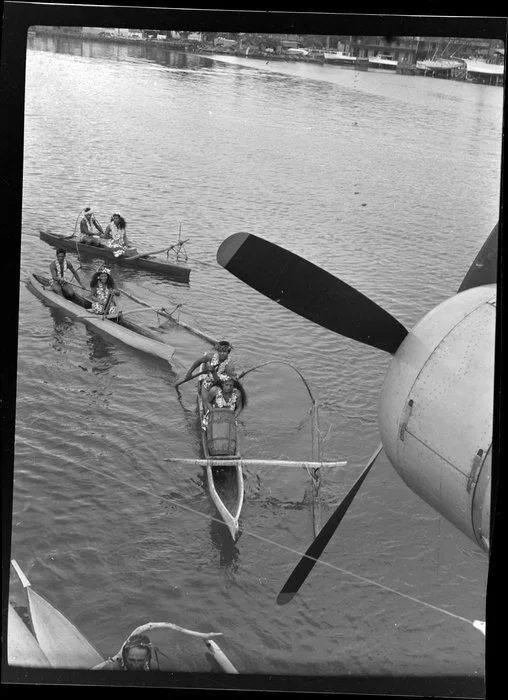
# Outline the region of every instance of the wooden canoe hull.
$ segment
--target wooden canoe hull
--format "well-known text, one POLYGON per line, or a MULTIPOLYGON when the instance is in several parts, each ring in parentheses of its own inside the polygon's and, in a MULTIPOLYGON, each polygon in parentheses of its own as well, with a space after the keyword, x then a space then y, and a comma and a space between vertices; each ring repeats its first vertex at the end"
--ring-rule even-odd
POLYGON ((57 294, 44 284, 44 280, 49 283, 48 279, 39 275, 31 274, 27 282, 27 287, 33 294, 47 303, 62 310, 72 318, 76 318, 90 327, 131 347, 169 362, 174 354, 174 348, 167 344, 136 332, 130 328, 121 325, 121 319, 117 322, 88 312, 81 306, 57 294))
POLYGON ((49 661, 51 666, 57 668, 92 668, 103 661, 102 657, 77 628, 57 609, 30 587, 27 590, 30 606, 31 619, 37 641, 42 651, 49 661))
POLYGON ((22 620, 11 603, 9 605, 7 638, 7 657, 10 665, 25 667, 68 668, 70 669, 91 668, 103 661, 102 657, 78 629, 57 609, 32 589, 30 583, 14 559, 12 564, 27 594, 30 623, 31 628, 22 620))
MULTIPOLYGON (((211 413, 226 411, 230 418, 231 423, 234 424, 234 439, 227 439, 222 429, 217 439, 212 435, 207 435, 207 431, 203 430, 202 425, 204 410, 201 394, 201 382, 198 382, 198 396, 197 400, 203 453, 205 458, 221 459, 220 466, 206 465, 207 482, 211 498, 229 530, 234 542, 237 538, 239 533, 239 520, 244 498, 244 484, 242 468, 238 460, 240 456, 237 446, 236 435, 236 421, 233 412, 228 409, 213 409, 211 413), (234 506, 231 510, 227 507, 217 491, 215 470, 235 470, 236 484, 236 498, 234 506), (210 454, 210 444, 227 444, 229 454, 219 456, 210 454), (230 462, 236 460, 235 464, 230 462)), ((225 421, 219 421, 209 420, 209 429, 214 430, 216 426, 224 426, 225 421)))
POLYGON ((34 637, 11 603, 9 603, 7 626, 7 659, 9 665, 24 667, 51 667, 51 664, 34 637))
POLYGON ((125 256, 115 257, 111 249, 107 247, 100 247, 88 245, 80 242, 77 237, 69 238, 62 237, 45 231, 40 231, 40 239, 52 246, 59 248, 60 247, 70 252, 81 255, 85 255, 104 258, 110 263, 119 266, 145 270, 169 276, 176 281, 188 283, 190 275, 190 267, 182 263, 172 262, 151 257, 130 259, 129 256, 125 256))

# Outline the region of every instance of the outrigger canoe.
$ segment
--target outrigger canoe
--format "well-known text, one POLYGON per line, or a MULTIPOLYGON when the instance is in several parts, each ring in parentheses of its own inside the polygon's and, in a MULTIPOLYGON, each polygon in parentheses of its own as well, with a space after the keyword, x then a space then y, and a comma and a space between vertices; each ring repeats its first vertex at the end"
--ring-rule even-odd
MULTIPOLYGON (((288 468, 304 468, 312 480, 312 491, 311 496, 314 537, 321 530, 321 506, 319 496, 321 482, 320 469, 324 467, 345 467, 348 461, 321 461, 320 456, 318 418, 318 405, 311 392, 308 383, 299 370, 289 362, 280 360, 271 360, 240 374, 240 378, 252 371, 268 364, 279 363, 290 366, 305 384, 312 402, 311 414, 312 448, 312 461, 241 458, 237 447, 236 424, 234 412, 229 409, 213 409, 208 415, 208 423, 206 431, 202 430, 204 413, 200 383, 198 387, 198 409, 204 459, 173 457, 164 458, 164 461, 198 465, 206 467, 209 488, 212 499, 229 529, 234 540, 238 538, 239 526, 239 518, 244 499, 243 466, 255 467, 265 465, 288 468), (236 481, 236 499, 231 507, 227 507, 217 491, 213 468, 226 469, 231 475, 235 469, 236 481)), ((204 368, 202 364, 198 373, 191 378, 202 376, 204 368)))
POLYGON ((172 346, 153 337, 153 333, 122 317, 121 313, 113 316, 104 317, 88 310, 92 304, 88 299, 76 293, 74 297, 76 301, 69 300, 54 292, 50 285, 50 279, 36 274, 31 274, 28 279, 27 284, 28 289, 36 296, 52 306, 62 309, 70 318, 76 318, 87 325, 136 349, 170 362, 175 350, 172 346))
MULTIPOLYGON (((27 594, 29 619, 26 623, 9 601, 7 628, 7 661, 10 666, 37 668, 82 669, 100 670, 108 667, 109 661, 104 661, 101 655, 75 626, 57 609, 33 589, 30 582, 14 559, 11 563, 27 594)), ((218 632, 204 633, 186 629, 169 622, 146 623, 132 631, 129 636, 164 629, 183 633, 201 639, 205 644, 220 669, 226 673, 239 673, 213 638, 222 635, 218 632)), ((112 659, 113 661, 121 656, 121 650, 112 659)))
POLYGON ((244 498, 244 482, 238 446, 235 412, 228 408, 214 408, 208 413, 206 430, 202 428, 205 411, 201 395, 201 387, 202 381, 199 380, 197 401, 202 443, 202 448, 206 464, 207 483, 211 498, 225 523, 234 541, 238 538, 239 530, 239 520, 244 498), (220 477, 225 477, 225 481, 230 483, 233 470, 236 482, 232 504, 228 507, 218 492, 218 482, 220 477), (209 463, 212 458, 214 464, 209 463))
POLYGON ((166 260, 148 255, 140 257, 135 249, 119 257, 115 257, 112 250, 105 246, 93 246, 81 243, 77 237, 64 237, 45 231, 40 231, 40 239, 57 248, 61 248, 79 255, 83 254, 106 259, 111 263, 120 266, 141 269, 169 276, 176 281, 188 283, 189 279, 191 268, 183 262, 166 260))

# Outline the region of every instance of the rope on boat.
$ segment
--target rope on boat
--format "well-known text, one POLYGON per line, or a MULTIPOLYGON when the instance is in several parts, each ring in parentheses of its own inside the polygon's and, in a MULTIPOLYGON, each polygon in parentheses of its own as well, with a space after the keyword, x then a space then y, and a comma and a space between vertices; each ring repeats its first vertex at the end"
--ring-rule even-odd
MULTIPOLYGON (((312 557, 307 557, 315 560, 317 565, 322 565, 352 577, 360 582, 372 585, 385 591, 399 596, 440 613, 471 625, 485 635, 485 622, 478 620, 471 620, 440 607, 419 599, 340 567, 321 558, 316 560, 312 557)), ((207 520, 223 524, 223 520, 197 510, 176 500, 170 499, 163 495, 120 479, 107 471, 96 469, 83 463, 81 467, 101 477, 105 476, 126 487, 166 502, 170 500, 172 505, 187 511, 207 520)), ((293 548, 242 528, 242 533, 265 543, 275 546, 301 558, 308 555, 293 548)))

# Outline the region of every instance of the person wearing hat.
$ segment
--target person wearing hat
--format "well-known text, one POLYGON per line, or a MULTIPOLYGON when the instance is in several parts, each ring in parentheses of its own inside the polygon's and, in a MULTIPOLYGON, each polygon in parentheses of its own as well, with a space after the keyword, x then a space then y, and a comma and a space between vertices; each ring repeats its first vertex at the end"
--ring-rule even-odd
POLYGON ((93 211, 91 207, 85 207, 82 212, 83 215, 80 222, 80 235, 81 233, 80 241, 89 245, 96 246, 103 246, 100 237, 104 235, 104 231, 99 223, 96 219, 93 211))
POLYGON ((190 379, 194 370, 200 365, 204 365, 204 370, 206 376, 202 383, 202 396, 205 397, 210 386, 219 379, 219 375, 224 374, 231 376, 235 374, 235 370, 234 365, 229 356, 232 350, 232 346, 228 341, 222 340, 216 344, 214 350, 197 359, 191 366, 184 377, 184 381, 190 379))

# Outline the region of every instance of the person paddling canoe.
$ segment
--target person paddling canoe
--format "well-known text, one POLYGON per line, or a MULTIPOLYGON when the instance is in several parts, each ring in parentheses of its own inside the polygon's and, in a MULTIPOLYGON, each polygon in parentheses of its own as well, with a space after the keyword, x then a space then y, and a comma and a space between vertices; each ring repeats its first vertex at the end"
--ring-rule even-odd
POLYGON ((203 364, 206 376, 201 384, 203 398, 212 384, 218 380, 220 374, 227 374, 231 376, 235 374, 235 370, 234 365, 229 356, 233 348, 231 344, 225 340, 217 342, 213 351, 207 353, 195 361, 188 370, 183 381, 190 379, 194 370, 198 367, 203 364))
POLYGON ((82 283, 78 274, 71 262, 66 260, 66 251, 60 247, 56 252, 56 259, 50 263, 49 269, 52 278, 51 285, 54 292, 68 299, 72 299, 75 293, 69 281, 66 277, 71 273, 82 288, 87 289, 82 283))
POLYGON ((98 314, 104 314, 107 306, 108 306, 107 312, 111 314, 117 311, 116 304, 110 299, 112 294, 114 296, 119 296, 120 292, 117 287, 114 279, 109 268, 103 266, 94 274, 90 282, 90 287, 92 292, 91 297, 93 302, 91 311, 98 314))
POLYGON ((101 238, 104 234, 102 227, 96 219, 93 211, 91 207, 85 207, 82 211, 83 215, 80 222, 80 241, 89 245, 101 247, 103 245, 101 238))

